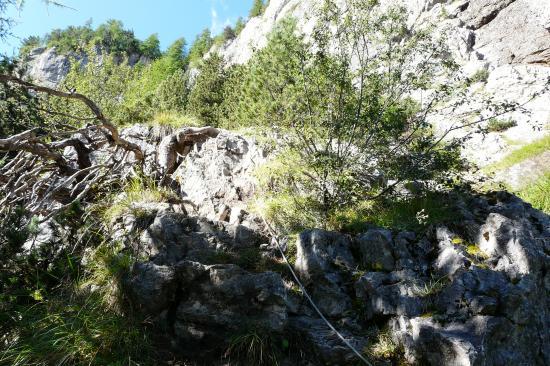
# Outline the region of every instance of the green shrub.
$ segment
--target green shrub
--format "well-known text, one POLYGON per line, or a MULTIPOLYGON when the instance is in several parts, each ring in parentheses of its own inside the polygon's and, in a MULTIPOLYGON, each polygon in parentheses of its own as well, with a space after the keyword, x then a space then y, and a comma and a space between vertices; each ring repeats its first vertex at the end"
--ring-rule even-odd
MULTIPOLYGON (((4 138, 24 131, 33 127, 44 126, 44 120, 39 110, 40 105, 39 100, 36 96, 30 93, 26 90, 15 85, 2 83, 0 86, 0 138, 4 138)), ((5 73, 11 72, 17 65, 9 60, 0 61, 0 72, 5 73)))
MULTIPOLYGON (((279 23, 269 37, 267 46, 257 52, 248 64, 226 71, 222 126, 232 128, 259 126, 276 131, 285 137, 281 143, 281 165, 288 170, 284 179, 275 180, 264 193, 266 210, 282 209, 288 220, 295 212, 302 218, 297 223, 325 227, 334 226, 329 220, 341 209, 356 207, 358 202, 392 191, 385 186, 380 173, 388 180, 400 182, 422 180, 445 182, 462 169, 458 140, 440 144, 425 117, 429 112, 409 98, 393 94, 405 86, 417 89, 433 88, 433 79, 437 69, 453 74, 456 67, 451 64, 430 64, 418 74, 406 73, 407 66, 394 60, 405 59, 431 58, 433 53, 444 52, 445 45, 432 37, 428 31, 406 36, 403 13, 392 8, 375 20, 370 18, 370 12, 362 10, 373 6, 371 1, 352 2, 357 9, 343 15, 329 5, 321 10, 326 20, 315 29, 314 38, 321 48, 314 48, 297 30, 295 20, 287 19, 279 23), (326 22, 338 27, 341 37, 363 37, 380 39, 381 48, 396 54, 392 57, 370 58, 355 72, 349 70, 350 51, 346 48, 336 55, 330 52, 328 45, 333 34, 327 31, 326 22), (406 43, 397 49, 390 46, 392 37, 405 39, 406 43), (351 29, 352 22, 358 26, 351 29)), ((442 85, 441 100, 448 100, 453 89, 442 85)))
POLYGON ((252 7, 249 13, 249 18, 251 18, 259 16, 263 14, 269 3, 269 1, 259 0, 254 0, 252 7))
POLYGON ((222 104, 224 101, 224 85, 227 78, 227 74, 224 68, 224 61, 222 57, 214 53, 200 65, 200 72, 196 79, 194 86, 190 93, 187 108, 188 113, 203 121, 206 125, 213 126, 218 126, 220 122, 222 111, 222 104))
POLYGON ((489 75, 489 70, 485 68, 482 68, 477 71, 471 76, 470 81, 474 83, 479 82, 487 82, 488 79, 490 74, 489 75))
POLYGON ((507 119, 503 120, 495 118, 491 118, 488 123, 487 126, 487 130, 490 132, 501 132, 505 131, 510 128, 517 126, 517 122, 511 119, 507 119))
POLYGON ((202 60, 203 56, 209 51, 213 44, 213 40, 209 29, 205 29, 197 36, 191 47, 189 51, 189 55, 188 59, 190 65, 194 67, 198 66, 202 60))
POLYGON ((94 294, 83 296, 61 293, 28 306, 20 307, 11 315, 17 319, 15 326, 4 333, 3 346, 0 352, 0 365, 38 365, 71 364, 102 365, 111 364, 138 364, 150 354, 150 342, 137 321, 109 311, 104 308, 101 296, 94 294))
POLYGON ((41 46, 42 46, 42 41, 40 37, 36 36, 29 36, 23 40, 19 50, 19 55, 22 59, 23 58, 29 54, 32 50, 41 46))
MULTIPOLYGON (((73 62, 70 72, 59 87, 63 90, 70 90, 74 89, 79 93, 83 94, 95 101, 105 115, 114 122, 121 125, 138 121, 140 111, 132 110, 125 106, 125 97, 128 87, 140 73, 140 69, 130 67, 126 62, 118 63, 113 55, 106 55, 101 58, 101 63, 97 62, 99 57, 91 47, 88 51, 90 61, 82 68, 77 62, 73 62)), ((92 117, 89 110, 84 104, 79 101, 62 98, 51 97, 49 101, 50 107, 49 109, 75 116, 88 118, 92 117)), ((49 120, 61 122, 65 122, 66 118, 58 115, 48 115, 49 120)))
POLYGON ((246 24, 242 17, 239 17, 235 25, 235 35, 237 36, 241 33, 244 28, 246 24))

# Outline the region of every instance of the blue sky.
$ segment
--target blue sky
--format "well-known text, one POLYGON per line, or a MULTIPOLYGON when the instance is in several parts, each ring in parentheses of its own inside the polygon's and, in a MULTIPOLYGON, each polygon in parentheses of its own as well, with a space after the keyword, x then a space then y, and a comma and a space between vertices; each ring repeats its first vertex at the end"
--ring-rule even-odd
POLYGON ((56 0, 63 4, 74 9, 46 6, 42 0, 26 0, 25 5, 21 11, 13 9, 7 14, 18 22, 12 30, 14 36, 5 42, 0 42, 0 53, 13 54, 19 46, 22 39, 31 35, 43 35, 53 29, 58 28, 63 28, 69 25, 83 25, 88 19, 92 18, 94 27, 109 19, 120 19, 128 29, 132 29, 139 39, 144 39, 152 33, 158 33, 163 49, 176 39, 183 36, 190 43, 194 40, 195 36, 205 28, 210 28, 215 34, 221 31, 226 24, 234 24, 239 16, 246 17, 252 4, 253 0, 56 0))

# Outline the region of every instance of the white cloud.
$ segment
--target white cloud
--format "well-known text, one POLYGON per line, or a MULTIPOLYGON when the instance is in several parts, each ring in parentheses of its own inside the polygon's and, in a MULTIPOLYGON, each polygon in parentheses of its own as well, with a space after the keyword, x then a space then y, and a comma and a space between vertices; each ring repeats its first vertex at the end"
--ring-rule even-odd
POLYGON ((229 9, 228 5, 226 0, 211 0, 211 25, 210 30, 213 35, 221 33, 226 26, 233 24, 233 20, 229 17, 227 17, 222 21, 220 18, 220 7, 222 15, 229 9))

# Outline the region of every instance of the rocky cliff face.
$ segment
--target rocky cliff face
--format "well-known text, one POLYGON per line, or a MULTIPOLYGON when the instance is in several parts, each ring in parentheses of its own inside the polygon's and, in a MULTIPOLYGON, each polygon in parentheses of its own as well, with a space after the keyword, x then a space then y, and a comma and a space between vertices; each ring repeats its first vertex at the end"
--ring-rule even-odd
MULTIPOLYGON (((84 66, 88 61, 88 56, 85 52, 79 53, 72 52, 68 54, 59 54, 55 47, 51 48, 40 47, 33 50, 24 58, 24 74, 34 82, 38 84, 53 88, 57 87, 66 76, 70 70, 73 60, 84 66)), ((147 58, 138 54, 131 54, 128 59, 128 64, 132 66, 139 62, 146 63, 151 62, 147 58)), ((99 47, 94 51, 100 56, 98 62, 101 62, 101 56, 102 52, 99 47)))

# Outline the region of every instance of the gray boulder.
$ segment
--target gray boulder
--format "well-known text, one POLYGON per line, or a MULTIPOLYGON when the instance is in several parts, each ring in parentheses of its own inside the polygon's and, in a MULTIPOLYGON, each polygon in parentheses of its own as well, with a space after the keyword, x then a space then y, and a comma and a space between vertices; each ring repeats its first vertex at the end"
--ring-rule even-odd
POLYGON ((175 298, 177 283, 177 279, 176 274, 173 268, 166 266, 158 266, 151 262, 144 263, 136 263, 132 271, 131 277, 128 282, 127 288, 129 289, 129 293, 134 305, 146 312, 152 314, 157 314, 168 308, 170 304, 175 298))
POLYGON ((181 342, 210 339, 225 340, 250 326, 262 329, 268 332, 282 332, 287 322, 286 297, 286 291, 280 275, 272 272, 266 272, 257 274, 249 273, 234 265, 224 265, 204 266, 194 262, 186 261, 178 264, 177 268, 184 297, 177 307, 175 325, 176 335, 181 342))
POLYGON ((355 268, 355 262, 351 252, 352 241, 348 236, 338 233, 315 229, 302 232, 297 240, 297 259, 294 267, 303 282, 311 287, 311 294, 317 305, 325 315, 333 317, 340 317, 351 308, 352 303, 350 298, 346 293, 344 286, 346 273, 355 268))
POLYGON ((357 298, 362 300, 365 316, 369 319, 375 316, 384 315, 405 315, 411 317, 419 316, 424 312, 427 307, 428 302, 415 291, 418 285, 423 282, 416 273, 409 271, 391 272, 393 273, 374 272, 366 273, 356 282, 355 287, 357 298))
POLYGON ((357 240, 362 259, 363 266, 370 269, 377 270, 392 271, 395 267, 395 260, 393 252, 393 248, 392 235, 390 231, 382 229, 372 229, 358 236, 357 240))

